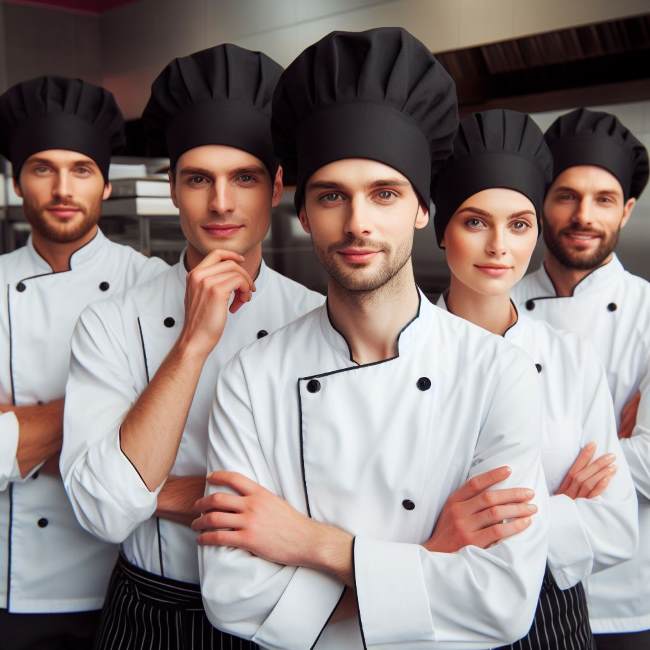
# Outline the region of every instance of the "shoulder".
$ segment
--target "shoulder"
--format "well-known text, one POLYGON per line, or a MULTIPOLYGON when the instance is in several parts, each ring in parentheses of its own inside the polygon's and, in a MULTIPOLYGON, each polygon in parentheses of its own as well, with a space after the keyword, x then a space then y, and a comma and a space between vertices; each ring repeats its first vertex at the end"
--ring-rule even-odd
POLYGON ((537 269, 524 276, 512 289, 512 297, 515 303, 519 304, 532 297, 538 296, 542 290, 542 286, 540 280, 541 269, 537 269))
POLYGON ((272 286, 273 300, 283 300, 294 309, 297 317, 308 312, 324 303, 325 297, 321 294, 316 292, 268 267, 267 272, 269 276, 269 284, 272 286))
POLYGON ((0 255, 0 276, 2 284, 4 284, 16 281, 32 273, 31 265, 27 247, 24 246, 11 252, 0 255))
POLYGON ((110 241, 107 250, 111 259, 115 261, 117 268, 127 275, 129 284, 146 281, 155 276, 170 266, 160 258, 156 257, 148 257, 137 251, 130 246, 110 241))

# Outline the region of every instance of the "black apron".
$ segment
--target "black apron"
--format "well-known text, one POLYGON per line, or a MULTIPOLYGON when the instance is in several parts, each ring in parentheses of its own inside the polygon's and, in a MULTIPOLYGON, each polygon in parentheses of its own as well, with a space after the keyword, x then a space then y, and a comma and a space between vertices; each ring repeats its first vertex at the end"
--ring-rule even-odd
POLYGON ((205 614, 199 586, 161 577, 136 567, 120 555, 110 581, 102 614, 102 619, 95 643, 95 650, 140 650, 147 647, 156 650, 219 650, 224 647, 230 650, 247 650, 257 648, 256 644, 219 631, 211 625, 205 614))

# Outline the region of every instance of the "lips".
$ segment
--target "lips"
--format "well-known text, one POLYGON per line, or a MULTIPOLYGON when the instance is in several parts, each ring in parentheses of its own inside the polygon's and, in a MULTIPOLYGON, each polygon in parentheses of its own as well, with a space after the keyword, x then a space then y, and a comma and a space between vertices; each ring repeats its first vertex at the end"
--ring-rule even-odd
POLYGON ((601 234, 592 232, 568 231, 562 233, 563 237, 573 243, 579 245, 586 245, 601 239, 601 234))
POLYGON ((53 215, 59 219, 64 220, 68 220, 72 218, 82 211, 78 208, 73 206, 57 206, 53 207, 46 208, 46 211, 53 215))
POLYGON ((226 238, 235 234, 245 226, 237 224, 210 224, 208 225, 202 226, 203 230, 211 236, 219 238, 226 238))
POLYGON ((474 265, 478 270, 487 275, 491 277, 500 277, 513 268, 509 266, 499 265, 474 265))
POLYGON ((372 260, 380 251, 361 248, 347 248, 338 251, 338 254, 342 256, 347 262, 358 264, 366 263, 372 260))

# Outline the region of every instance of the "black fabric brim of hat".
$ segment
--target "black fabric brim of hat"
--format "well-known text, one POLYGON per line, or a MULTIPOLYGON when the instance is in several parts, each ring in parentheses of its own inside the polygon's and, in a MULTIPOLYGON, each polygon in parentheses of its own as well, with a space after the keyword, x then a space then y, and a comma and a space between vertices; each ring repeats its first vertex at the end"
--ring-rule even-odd
POLYGON ((600 137, 589 134, 585 136, 563 137, 549 144, 553 157, 554 179, 567 169, 576 166, 595 166, 603 168, 617 178, 622 188, 625 200, 629 198, 630 194, 634 165, 630 152, 616 142, 613 138, 605 136, 600 137))
POLYGON ((219 145, 228 146, 245 151, 259 159, 267 169, 273 181, 278 164, 273 152, 269 117, 246 102, 216 100, 193 105, 179 114, 168 126, 165 133, 167 149, 173 169, 182 154, 194 148, 207 145, 219 145))
POLYGON ((377 161, 395 169, 409 180, 423 205, 428 207, 430 198, 430 173, 431 165, 429 144, 424 134, 414 121, 403 113, 387 105, 361 102, 352 102, 348 104, 337 104, 325 107, 309 116, 298 128, 297 142, 295 207, 299 212, 303 204, 306 183, 317 170, 326 165, 339 160, 359 158, 377 161))
POLYGON ((433 200, 436 208, 434 222, 437 241, 440 247, 447 226, 453 215, 466 199, 484 190, 495 188, 511 189, 524 195, 532 202, 535 209, 539 234, 540 221, 546 187, 543 173, 539 166, 528 157, 512 152, 485 152, 477 155, 451 160, 434 182, 433 200))
POLYGON ((51 113, 37 118, 30 118, 13 131, 10 138, 8 157, 12 163, 14 178, 18 179, 21 169, 28 158, 39 152, 57 149, 77 152, 90 158, 96 163, 107 184, 111 155, 111 146, 104 132, 75 115, 66 113, 51 113))

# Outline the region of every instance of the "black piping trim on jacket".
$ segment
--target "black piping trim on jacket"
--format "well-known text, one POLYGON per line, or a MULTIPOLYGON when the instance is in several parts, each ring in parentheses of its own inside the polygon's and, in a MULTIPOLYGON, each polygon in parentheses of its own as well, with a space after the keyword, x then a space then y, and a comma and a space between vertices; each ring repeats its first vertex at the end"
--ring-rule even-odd
POLYGON ((347 586, 344 586, 341 595, 338 600, 324 624, 318 634, 314 642, 310 647, 310 650, 313 650, 317 644, 323 632, 329 623, 342 600, 347 590, 347 586))
MULTIPOLYGON (((145 368, 146 379, 148 385, 150 382, 150 377, 148 360, 141 322, 140 318, 138 316, 137 321, 141 343, 145 368)), ((160 518, 156 516, 156 526, 158 545, 158 549, 159 561, 161 576, 165 578, 163 560, 161 536, 160 525, 160 518)))
POLYGON ((359 626, 360 631, 364 650, 367 650, 367 646, 363 626, 361 615, 361 609, 358 605, 358 592, 356 580, 356 570, 355 555, 356 535, 353 539, 352 552, 352 571, 354 583, 355 591, 357 595, 357 607, 359 626))
MULTIPOLYGON (((419 318, 421 307, 421 295, 418 290, 418 305, 416 313, 411 320, 406 323, 399 332, 396 338, 396 354, 389 358, 364 364, 357 363, 352 357, 350 345, 345 338, 334 326, 330 320, 331 327, 340 334, 345 341, 350 351, 350 360, 357 365, 354 366, 303 377, 298 380, 320 378, 352 370, 375 366, 395 360, 400 357, 399 347, 399 343, 401 335, 419 318)), ((329 319, 329 310, 327 313, 329 319)))
MULTIPOLYGON (((572 289, 570 295, 566 296, 559 296, 557 288, 551 276, 546 268, 544 263, 543 266, 544 272, 549 280, 555 292, 555 295, 550 295, 534 297, 524 300, 523 305, 530 301, 535 302, 543 300, 572 298, 574 297, 576 288, 585 280, 595 272, 607 266, 607 264, 599 266, 593 269, 575 284, 572 289)), ((613 260, 609 262, 612 263, 613 260)))
MULTIPOLYGON (((339 333, 346 342, 350 351, 350 360, 357 365, 336 370, 299 378, 297 382, 299 417, 299 441, 301 468, 306 508, 308 516, 311 517, 311 511, 309 501, 306 477, 306 471, 304 459, 304 441, 302 421, 302 401, 300 389, 300 382, 309 379, 320 378, 352 370, 370 367, 392 361, 399 357, 399 341, 402 334, 420 316, 421 304, 421 295, 418 290, 418 307, 416 313, 412 319, 405 324, 398 334, 396 340, 397 351, 395 356, 366 364, 357 364, 352 357, 351 349, 345 338, 334 326, 330 321, 332 328, 339 333)), ((328 317, 329 320, 329 311, 327 311, 328 317)))
POLYGON ((506 329, 501 335, 504 339, 508 331, 509 331, 518 324, 519 318, 519 312, 513 300, 511 299, 510 298, 510 303, 514 309, 516 317, 514 322, 509 326, 506 329))
MULTIPOLYGON (((9 502, 9 518, 8 537, 7 560, 6 599, 6 608, 9 613, 11 610, 10 606, 11 596, 11 573, 12 551, 13 508, 13 482, 10 482, 8 494, 9 502)), ((7 284, 7 309, 9 340, 9 370, 11 390, 11 399, 12 405, 16 405, 13 365, 13 344, 10 293, 11 286, 7 284)))
MULTIPOLYGON (((71 272, 72 270, 72 258, 80 251, 94 241, 100 232, 98 227, 96 234, 87 242, 71 253, 68 259, 68 269, 61 271, 54 271, 52 270, 48 272, 26 277, 19 280, 16 284, 30 280, 48 276, 71 272)), ((35 248, 34 250, 39 257, 45 261, 35 248)))

